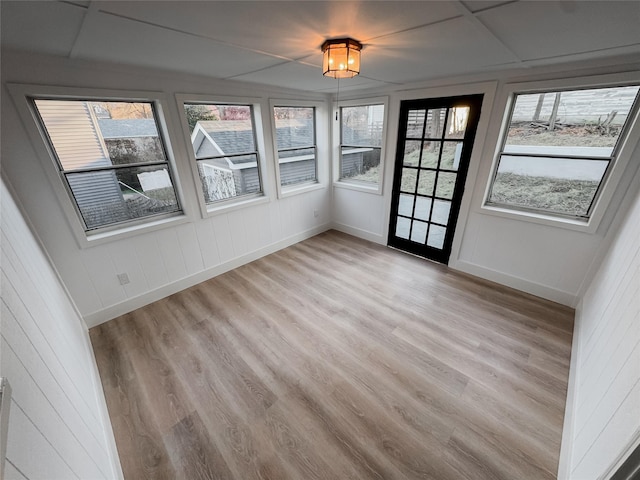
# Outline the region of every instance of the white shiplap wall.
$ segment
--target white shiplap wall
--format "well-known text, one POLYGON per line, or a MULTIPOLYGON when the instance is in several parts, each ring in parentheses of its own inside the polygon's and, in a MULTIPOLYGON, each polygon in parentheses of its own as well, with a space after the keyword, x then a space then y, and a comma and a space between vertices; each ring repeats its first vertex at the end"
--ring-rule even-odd
POLYGON ((9 378, 13 391, 9 427, 5 479, 111 479, 123 477, 117 464, 112 432, 107 420, 106 407, 86 327, 52 266, 26 223, 3 181, 1 185, 1 256, 0 260, 1 282, 1 375, 9 378))
POLYGON ((612 472, 608 470, 618 462, 623 454, 640 441, 640 193, 639 189, 640 181, 637 177, 629 194, 636 195, 623 223, 604 260, 586 291, 577 309, 574 353, 575 378, 573 385, 573 404, 569 406, 572 416, 569 479, 584 480, 607 478, 612 472))

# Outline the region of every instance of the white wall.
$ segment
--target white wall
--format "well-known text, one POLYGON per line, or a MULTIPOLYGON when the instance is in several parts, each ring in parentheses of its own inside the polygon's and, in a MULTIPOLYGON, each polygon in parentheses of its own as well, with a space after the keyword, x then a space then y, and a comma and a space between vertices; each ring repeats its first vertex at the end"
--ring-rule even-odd
POLYGON ((627 203, 620 211, 620 227, 618 233, 607 239, 605 258, 585 290, 577 308, 572 355, 572 373, 569 390, 562 453, 561 479, 585 480, 607 478, 640 441, 640 172, 626 195, 627 203))
MULTIPOLYGON (((329 228, 330 220, 331 190, 327 187, 280 199, 276 199, 275 170, 271 140, 265 137, 267 174, 263 181, 269 194, 269 202, 206 218, 202 217, 196 195, 195 184, 187 150, 190 146, 182 133, 178 108, 174 98, 175 93, 208 94, 222 96, 240 96, 256 98, 268 109, 268 98, 305 98, 303 94, 277 89, 268 90, 246 84, 211 80, 206 78, 118 66, 12 52, 2 52, 2 117, 3 135, 2 150, 3 170, 14 187, 20 200, 89 327, 114 317, 329 228), (161 92, 169 96, 168 108, 165 114, 183 193, 186 218, 184 223, 86 248, 80 248, 43 168, 51 160, 40 141, 32 141, 6 88, 6 83, 14 83, 161 92), (126 272, 131 282, 121 287, 116 276, 126 272)), ((317 100, 326 100, 324 95, 310 96, 317 100)), ((325 163, 323 174, 328 177, 329 166, 325 163)))
POLYGON ((8 436, 5 479, 107 479, 122 478, 105 402, 86 327, 46 256, 24 220, 3 182, 0 186, 2 249, 0 268, 2 277, 1 302, 1 375, 9 378, 13 391, 8 436))
MULTIPOLYGON (((396 91, 373 90, 371 96, 390 95, 390 103, 383 190, 382 196, 334 186, 333 218, 336 228, 383 244, 387 243, 391 191, 399 117, 399 105, 402 100, 481 93, 485 96, 449 265, 453 268, 567 305, 576 307, 581 287, 593 259, 603 241, 616 210, 616 205, 621 199, 619 194, 615 195, 596 232, 587 232, 521 220, 487 211, 482 205, 507 100, 501 94, 508 83, 594 75, 640 69, 637 63, 613 65, 596 68, 579 64, 570 70, 559 67, 492 74, 441 81, 396 91)), ((623 191, 640 163, 640 149, 636 148, 620 186, 623 191)))

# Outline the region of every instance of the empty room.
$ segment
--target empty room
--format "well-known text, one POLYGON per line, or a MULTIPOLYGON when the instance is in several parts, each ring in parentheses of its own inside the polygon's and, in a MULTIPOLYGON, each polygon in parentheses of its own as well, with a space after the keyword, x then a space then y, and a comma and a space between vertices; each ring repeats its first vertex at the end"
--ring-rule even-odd
POLYGON ((384 480, 631 480, 640 476, 640 1, 445 0, 441 1, 1 1, 1 144, 0 479, 384 480))

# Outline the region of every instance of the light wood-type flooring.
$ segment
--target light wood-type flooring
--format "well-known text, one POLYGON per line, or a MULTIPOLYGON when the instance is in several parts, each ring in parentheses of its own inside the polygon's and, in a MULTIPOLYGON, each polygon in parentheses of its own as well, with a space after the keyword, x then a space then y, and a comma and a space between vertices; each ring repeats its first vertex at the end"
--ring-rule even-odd
POLYGON ((126 480, 158 479, 317 480, 341 479, 534 480, 556 478, 567 383, 574 311, 568 308, 454 272, 442 266, 331 230, 92 329, 91 335, 126 480))

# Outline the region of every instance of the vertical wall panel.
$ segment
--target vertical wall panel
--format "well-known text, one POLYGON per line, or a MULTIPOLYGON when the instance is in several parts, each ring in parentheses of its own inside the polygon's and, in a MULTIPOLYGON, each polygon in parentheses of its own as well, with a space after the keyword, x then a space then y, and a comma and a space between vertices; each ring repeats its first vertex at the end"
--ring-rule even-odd
POLYGON ((607 473, 633 443, 640 440, 640 195, 637 178, 629 193, 634 199, 617 236, 603 262, 583 296, 576 320, 579 347, 576 353, 580 355, 574 361, 577 373, 574 385, 573 420, 571 443, 570 478, 583 479, 596 479, 607 473))
POLYGON ((68 297, 64 288, 2 182, 1 187, 1 209, 2 253, 0 267, 2 279, 1 302, 2 329, 1 334, 1 375, 7 377, 13 386, 13 393, 7 446, 8 478, 47 479, 80 479, 121 478, 121 473, 111 458, 117 456, 110 426, 105 424, 106 408, 85 325, 68 297))

